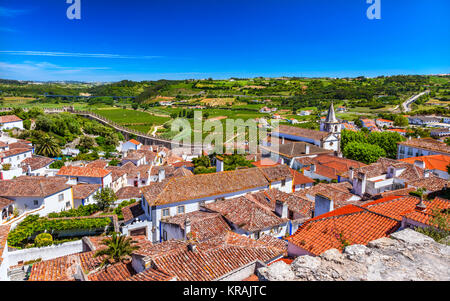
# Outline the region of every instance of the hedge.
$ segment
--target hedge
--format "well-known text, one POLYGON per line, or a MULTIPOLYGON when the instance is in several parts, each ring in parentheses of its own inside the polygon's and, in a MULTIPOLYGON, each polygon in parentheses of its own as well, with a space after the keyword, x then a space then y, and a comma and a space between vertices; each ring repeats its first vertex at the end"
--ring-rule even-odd
POLYGON ((32 242, 35 235, 42 233, 46 231, 50 233, 54 231, 69 230, 77 230, 100 229, 104 228, 111 223, 111 218, 94 218, 72 219, 55 219, 53 220, 43 217, 42 218, 37 215, 30 215, 23 220, 16 228, 9 232, 8 237, 8 245, 15 248, 23 248, 32 242))
POLYGON ((47 216, 51 218, 66 217, 72 217, 89 216, 101 210, 100 209, 97 204, 90 204, 84 206, 82 205, 75 209, 71 209, 66 211, 64 211, 57 213, 51 213, 47 216))

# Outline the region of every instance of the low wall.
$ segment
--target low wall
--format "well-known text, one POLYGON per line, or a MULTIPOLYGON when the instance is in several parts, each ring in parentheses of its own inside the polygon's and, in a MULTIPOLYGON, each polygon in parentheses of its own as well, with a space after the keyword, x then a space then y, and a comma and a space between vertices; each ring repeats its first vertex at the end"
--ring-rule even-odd
POLYGON ((59 257, 77 253, 82 252, 82 240, 78 240, 61 244, 38 248, 32 248, 10 251, 5 248, 6 254, 3 255, 9 266, 17 265, 20 261, 25 262, 38 259, 46 260, 53 259, 59 257))

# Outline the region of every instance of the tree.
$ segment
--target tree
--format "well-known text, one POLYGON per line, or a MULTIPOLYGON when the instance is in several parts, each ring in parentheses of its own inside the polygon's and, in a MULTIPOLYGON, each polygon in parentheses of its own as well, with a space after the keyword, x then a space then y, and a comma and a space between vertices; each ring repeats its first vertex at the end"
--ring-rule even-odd
POLYGON ((51 234, 47 233, 41 233, 37 235, 35 239, 35 244, 37 247, 41 247, 48 246, 53 244, 53 239, 51 234))
POLYGON ((377 145, 366 143, 356 142, 352 142, 344 147, 343 153, 346 158, 362 162, 366 164, 370 164, 375 162, 381 157, 386 157, 386 152, 382 148, 377 145))
POLYGON ((95 139, 91 137, 87 136, 81 136, 80 139, 78 143, 78 148, 86 151, 93 148, 95 145, 95 139))
POLYGON ((409 121, 408 118, 407 118, 402 115, 395 115, 394 120, 394 126, 397 126, 404 127, 409 125, 409 121))
POLYGON ((129 259, 131 255, 135 250, 139 249, 139 246, 133 245, 137 243, 137 242, 126 236, 116 232, 114 232, 111 237, 106 238, 100 243, 107 248, 103 248, 97 251, 94 255, 95 259, 97 257, 105 256, 100 264, 100 268, 107 267, 107 266, 115 263, 122 262, 127 259, 129 259))
POLYGON ((111 188, 102 188, 101 190, 97 192, 94 196, 94 200, 98 203, 97 204, 102 211, 107 211, 111 206, 117 199, 117 198, 114 192, 111 188))
POLYGON ((57 157, 60 153, 60 149, 58 144, 54 138, 46 134, 45 136, 44 136, 38 141, 36 149, 36 154, 43 156, 50 157, 57 157))

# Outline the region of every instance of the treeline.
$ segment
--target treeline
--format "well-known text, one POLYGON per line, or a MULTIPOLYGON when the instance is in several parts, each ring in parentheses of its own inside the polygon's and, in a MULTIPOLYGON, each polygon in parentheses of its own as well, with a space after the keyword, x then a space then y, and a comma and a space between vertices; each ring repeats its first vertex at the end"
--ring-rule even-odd
POLYGON ((355 132, 353 131, 343 130, 341 136, 341 147, 344 157, 368 164, 375 162, 381 157, 385 157, 395 159, 397 155, 397 143, 405 140, 405 138, 396 132, 374 132, 368 133, 361 131, 355 132))

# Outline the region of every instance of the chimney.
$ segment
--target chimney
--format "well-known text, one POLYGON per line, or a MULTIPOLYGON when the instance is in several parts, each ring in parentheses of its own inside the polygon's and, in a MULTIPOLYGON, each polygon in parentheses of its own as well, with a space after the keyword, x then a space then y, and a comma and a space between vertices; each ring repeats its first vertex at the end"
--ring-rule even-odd
POLYGON ((219 156, 216 156, 216 172, 220 172, 224 171, 224 165, 223 158, 219 156))
POLYGON ((314 211, 314 217, 315 217, 320 215, 331 211, 334 210, 334 201, 329 198, 320 194, 316 194, 315 198, 314 211))
POLYGON ((279 200, 276 200, 275 211, 276 214, 282 218, 287 218, 288 216, 288 206, 287 202, 283 202, 279 200))
POLYGON ((420 202, 416 204, 416 209, 421 211, 427 208, 426 207, 426 206, 424 202, 423 201, 423 196, 420 197, 420 202))
POLYGON ((414 166, 415 165, 423 169, 425 169, 425 162, 421 160, 415 160, 414 162, 414 166))
POLYGON ((285 144, 285 139, 286 138, 282 137, 282 143, 280 144, 285 144))
POLYGON ((349 174, 350 180, 353 179, 354 175, 354 171, 353 167, 350 167, 349 170, 349 174))
POLYGON ((309 145, 305 145, 305 154, 309 154, 310 152, 310 146, 309 145))
POLYGON ((31 171, 31 167, 28 163, 27 166, 27 175, 31 175, 32 169, 31 171))
POLYGON ((186 218, 184 224, 184 229, 185 227, 184 234, 184 238, 185 240, 189 240, 189 236, 191 235, 189 235, 191 232, 191 222, 189 218, 186 218))
POLYGON ((158 182, 160 182, 165 179, 165 170, 164 168, 160 168, 158 174, 158 182))
POLYGON ((137 176, 138 184, 140 181, 140 171, 139 173, 138 171, 137 176))

